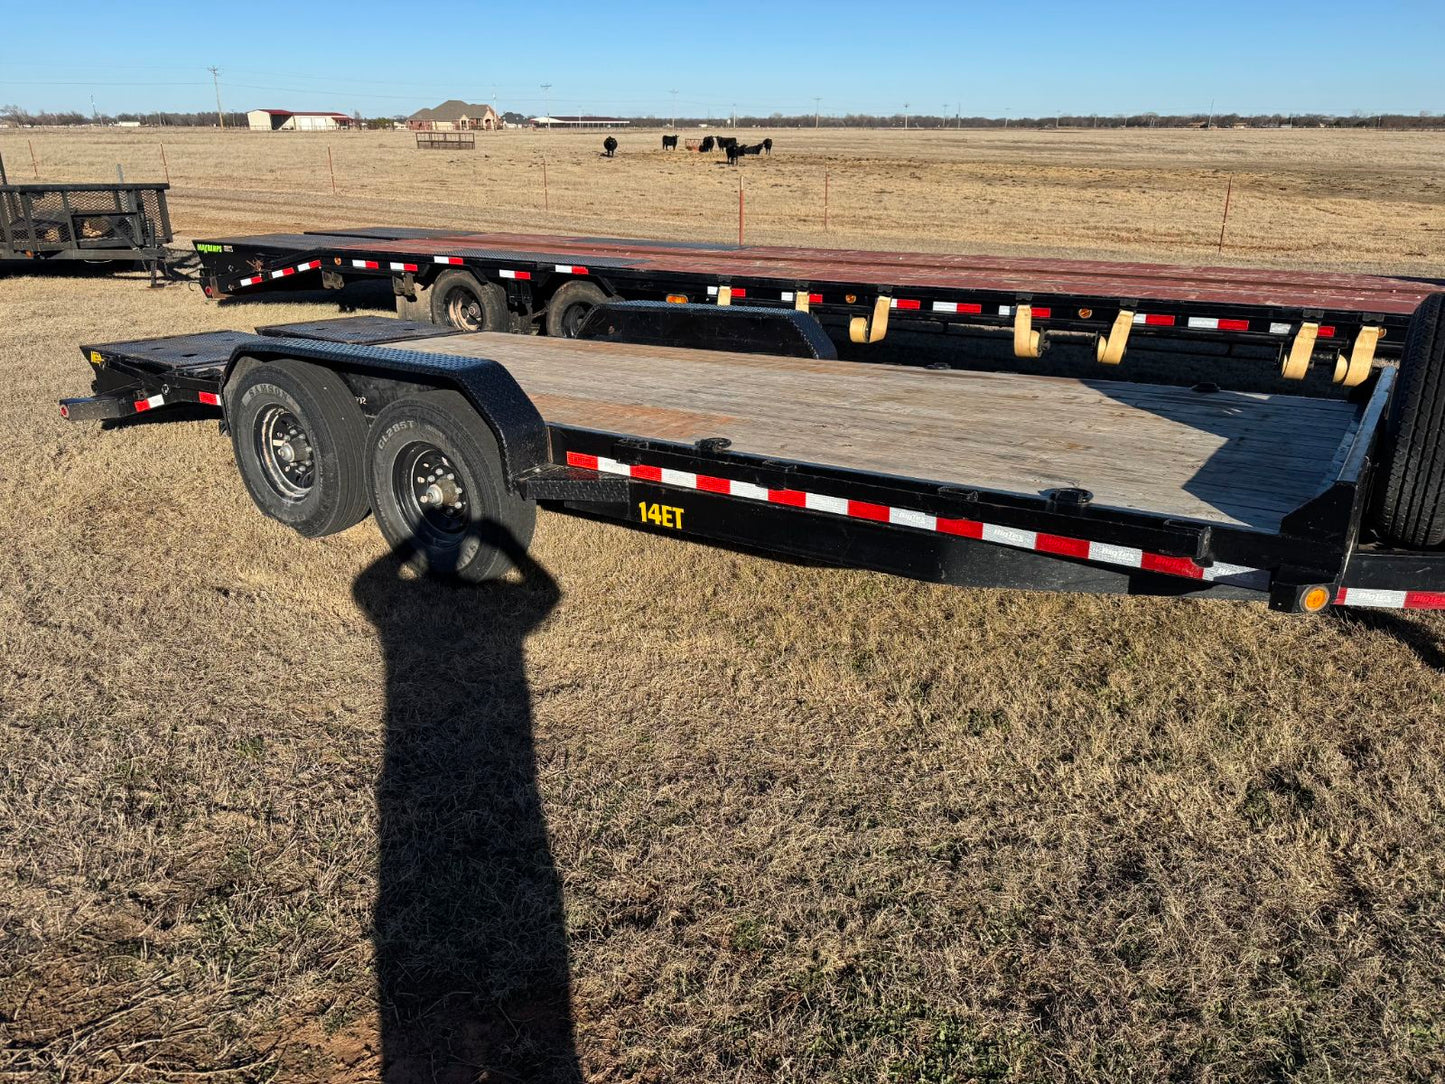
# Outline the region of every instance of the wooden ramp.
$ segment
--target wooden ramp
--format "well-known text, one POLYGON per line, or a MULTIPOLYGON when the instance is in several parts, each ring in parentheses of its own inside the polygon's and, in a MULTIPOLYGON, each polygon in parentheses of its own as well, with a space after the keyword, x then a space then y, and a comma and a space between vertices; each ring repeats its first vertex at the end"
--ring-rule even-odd
POLYGON ((687 443, 715 435, 729 438, 734 451, 924 480, 1031 494, 1060 486, 1090 489, 1098 504, 1276 531, 1283 516, 1328 485, 1337 473, 1341 447, 1355 426, 1359 408, 1343 401, 1225 391, 1203 393, 1167 386, 996 373, 965 372, 478 333, 396 342, 397 348, 493 359, 510 371, 550 423, 687 443))

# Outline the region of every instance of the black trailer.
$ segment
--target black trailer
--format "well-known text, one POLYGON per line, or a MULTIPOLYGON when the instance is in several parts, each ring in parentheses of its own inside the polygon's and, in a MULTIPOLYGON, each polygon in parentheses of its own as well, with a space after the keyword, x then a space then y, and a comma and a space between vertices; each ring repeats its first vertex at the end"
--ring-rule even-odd
POLYGON ((1231 356, 1274 361, 1282 380, 1348 388, 1363 384, 1375 365, 1398 359, 1411 313, 1433 287, 1418 281, 1357 274, 1011 258, 956 254, 861 251, 394 227, 365 227, 197 240, 204 291, 217 298, 278 289, 340 287, 357 280, 390 281, 400 316, 466 330, 575 335, 592 307, 607 302, 642 300, 805 311, 857 356, 899 327, 915 333, 996 339, 998 349, 1025 361, 1039 358, 1053 344, 1073 343, 1091 351, 1101 374, 1131 371, 1119 364, 1138 347, 1199 354, 1204 363, 1231 356))
POLYGON ((1445 295, 1433 295, 1414 318, 1398 369, 1378 368, 1345 399, 1000 373, 852 365, 830 358, 793 313, 630 304, 594 312, 578 341, 482 333, 449 333, 424 323, 372 316, 82 347, 94 368, 93 395, 60 404, 70 420, 122 419, 186 403, 219 408, 243 479, 260 509, 309 537, 340 531, 372 513, 386 538, 426 571, 473 580, 497 576, 530 540, 537 505, 667 533, 959 585, 1266 600, 1278 610, 1315 612, 1332 605, 1445 608, 1445 295), (743 345, 741 352, 657 344, 684 319, 689 346, 743 345), (772 326, 777 353, 755 354, 759 330, 772 326))
POLYGON ((0 261, 82 261, 88 263, 122 262, 141 263, 155 273, 165 269, 172 233, 166 198, 168 183, 55 183, 7 184, 0 163, 0 261))

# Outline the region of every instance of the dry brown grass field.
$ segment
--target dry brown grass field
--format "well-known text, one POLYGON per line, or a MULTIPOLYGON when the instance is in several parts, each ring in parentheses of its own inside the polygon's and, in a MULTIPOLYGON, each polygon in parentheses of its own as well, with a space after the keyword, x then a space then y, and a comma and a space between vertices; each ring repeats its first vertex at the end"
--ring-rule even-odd
MULTIPOLYGON (((322 298, 217 307, 188 285, 151 292, 140 277, 9 276, 0 282, 0 1080, 42 1081, 379 1080, 385 1040, 395 1081, 686 1081, 1427 1080, 1445 1070, 1445 616, 1381 614, 1297 619, 1250 605, 963 590, 783 563, 543 513, 527 577, 469 592, 398 578, 369 522, 325 541, 304 541, 252 510, 212 419, 101 430, 62 423, 53 402, 87 385, 77 343, 329 315, 322 298)), ((824 242, 817 206, 827 170, 837 244, 1214 260, 1225 173, 1236 175, 1228 260, 1441 273, 1441 134, 1064 132, 994 133, 780 133, 774 159, 746 163, 750 240, 824 242)), ((177 228, 185 235, 380 222, 725 237, 735 229, 736 177, 722 166, 654 150, 656 133, 624 133, 619 159, 597 160, 598 135, 501 133, 469 155, 413 151, 409 137, 165 134, 177 228), (540 208, 544 151, 552 211, 540 208)), ((144 133, 0 133, 11 176, 28 174, 28 138, 48 179, 158 178, 157 136, 144 133)))

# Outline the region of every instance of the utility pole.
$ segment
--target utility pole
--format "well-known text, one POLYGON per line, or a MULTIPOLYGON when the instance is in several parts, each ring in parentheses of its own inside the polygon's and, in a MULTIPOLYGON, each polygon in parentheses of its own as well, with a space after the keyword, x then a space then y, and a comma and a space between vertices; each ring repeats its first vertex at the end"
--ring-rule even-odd
POLYGON ((216 66, 212 66, 208 69, 213 76, 213 82, 215 90, 217 109, 218 125, 220 129, 224 130, 224 115, 221 100, 221 94, 219 88, 219 71, 216 66))
POLYGON ((908 127, 909 116, 908 111, 910 107, 910 103, 906 102, 903 104, 904 110, 903 121, 904 119, 903 127, 906 131, 908 127))
POLYGON ((93 121, 98 124, 99 122, 99 114, 95 102, 94 95, 90 94, 90 103, 92 107, 92 113, 93 121))
POLYGON ((1212 125, 1215 103, 1215 99, 1211 99, 1211 101, 1208 118, 1206 124, 1206 130, 1212 129, 1213 123, 1212 125))
POLYGON ((816 95, 813 99, 815 103, 815 129, 819 127, 819 119, 821 98, 816 95))
POLYGON ((544 107, 548 130, 550 131, 552 127, 552 122, 550 107, 550 91, 552 84, 549 83, 540 85, 544 93, 544 107))
POLYGON ((672 97, 672 118, 671 116, 669 127, 675 130, 676 108, 678 91, 674 89, 669 92, 672 97))
POLYGON ((732 103, 731 126, 734 130, 736 127, 736 103, 732 103))

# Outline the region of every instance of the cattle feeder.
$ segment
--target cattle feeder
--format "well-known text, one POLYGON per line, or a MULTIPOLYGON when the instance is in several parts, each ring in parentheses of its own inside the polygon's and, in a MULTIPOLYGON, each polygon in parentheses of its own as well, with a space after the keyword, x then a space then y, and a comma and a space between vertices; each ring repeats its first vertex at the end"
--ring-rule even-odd
POLYGON ((425 229, 375 227, 308 233, 216 238, 196 242, 206 293, 216 298, 296 286, 340 288, 357 279, 389 280, 399 315, 464 330, 575 336, 590 309, 607 302, 640 300, 723 306, 738 304, 805 313, 840 344, 874 345, 898 328, 994 337, 1019 360, 1037 360, 1054 341, 1090 346, 1101 376, 1113 372, 1134 346, 1158 346, 1216 356, 1242 348, 1276 360, 1281 378, 1355 388, 1363 383, 1377 364, 1398 360, 1411 314, 1432 287, 1423 282, 1374 276, 1317 272, 1024 259, 965 255, 856 251, 425 229))
POLYGON ((1375 367, 1347 396, 1330 398, 1038 375, 843 363, 803 314, 743 306, 602 303, 571 338, 464 332, 376 316, 83 346, 94 371, 91 396, 60 404, 71 420, 159 417, 178 404, 218 410, 244 484, 261 511, 311 538, 341 531, 371 514, 387 540, 423 572, 472 581, 501 576, 531 537, 537 507, 609 520, 647 531, 964 586, 1262 600, 1283 611, 1315 613, 1333 606, 1445 608, 1445 293, 1426 297, 1407 327, 1397 366, 1375 367))

